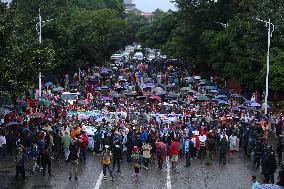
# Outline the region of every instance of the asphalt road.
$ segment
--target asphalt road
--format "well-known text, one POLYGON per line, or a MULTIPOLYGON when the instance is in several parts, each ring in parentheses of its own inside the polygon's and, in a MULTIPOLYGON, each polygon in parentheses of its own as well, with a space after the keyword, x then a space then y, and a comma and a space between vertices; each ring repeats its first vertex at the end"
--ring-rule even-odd
POLYGON ((135 189, 184 189, 182 188, 193 189, 246 189, 251 187, 251 175, 255 174, 262 180, 260 176, 260 170, 253 170, 252 165, 249 159, 243 157, 242 152, 238 152, 226 165, 220 165, 216 159, 212 165, 205 165, 205 161, 201 164, 199 160, 193 160, 191 167, 185 169, 185 159, 180 159, 177 168, 173 170, 170 168, 169 163, 165 162, 162 170, 158 170, 156 162, 152 162, 149 167, 149 170, 142 170, 139 178, 136 183, 132 177, 134 170, 132 165, 123 161, 121 171, 121 173, 114 172, 115 181, 113 183, 109 176, 106 181, 102 180, 102 166, 100 165, 99 156, 95 156, 90 152, 87 157, 87 161, 79 164, 79 177, 78 181, 68 179, 69 175, 69 169, 72 169, 72 164, 66 163, 61 160, 52 162, 52 177, 47 176, 43 177, 41 171, 31 176, 31 161, 27 164, 26 169, 28 181, 24 184, 13 185, 13 179, 15 172, 15 164, 10 160, 5 160, 0 162, 0 189, 7 189, 19 188, 28 189, 42 189, 46 188, 63 189, 67 188, 72 189, 82 188, 89 189, 135 189))

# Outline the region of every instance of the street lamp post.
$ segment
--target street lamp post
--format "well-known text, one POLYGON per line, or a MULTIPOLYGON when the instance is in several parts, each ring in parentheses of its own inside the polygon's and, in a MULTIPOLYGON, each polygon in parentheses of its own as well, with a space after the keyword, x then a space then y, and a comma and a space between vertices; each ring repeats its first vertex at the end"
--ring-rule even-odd
MULTIPOLYGON (((42 42, 42 27, 43 27, 49 22, 55 19, 51 19, 49 20, 43 21, 41 16, 40 7, 39 9, 39 16, 38 14, 39 21, 36 25, 36 29, 38 33, 39 37, 39 44, 43 43, 42 42)), ((40 71, 39 73, 39 97, 41 96, 42 90, 42 75, 40 71)))
POLYGON ((268 110, 268 100, 269 84, 269 73, 270 65, 269 67, 270 61, 270 49, 272 33, 274 32, 274 24, 272 24, 270 19, 267 20, 269 21, 262 20, 258 18, 254 18, 258 21, 265 23, 266 27, 268 30, 268 41, 267 52, 267 56, 266 73, 266 85, 265 100, 264 104, 265 108, 265 113, 267 116, 268 110))

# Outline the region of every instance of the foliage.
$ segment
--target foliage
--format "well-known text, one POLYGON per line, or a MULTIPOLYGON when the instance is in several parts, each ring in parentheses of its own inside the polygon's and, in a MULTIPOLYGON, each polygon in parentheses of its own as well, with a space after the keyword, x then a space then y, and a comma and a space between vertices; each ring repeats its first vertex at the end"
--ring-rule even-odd
POLYGON ((62 77, 62 73, 72 72, 79 67, 85 67, 89 65, 102 65, 106 59, 110 57, 112 53, 120 49, 125 41, 127 31, 129 30, 128 23, 123 17, 124 13, 123 0, 51 0, 53 1, 37 0, 29 1, 28 3, 24 0, 13 0, 9 8, 5 4, 0 2, 0 78, 0 93, 15 98, 23 94, 31 89, 35 89, 37 85, 37 78, 40 71, 44 74, 49 72, 62 77), (43 20, 49 20, 42 29, 42 45, 38 41, 38 34, 36 30, 36 25, 39 21, 38 16, 38 11, 41 7, 41 15, 43 20))

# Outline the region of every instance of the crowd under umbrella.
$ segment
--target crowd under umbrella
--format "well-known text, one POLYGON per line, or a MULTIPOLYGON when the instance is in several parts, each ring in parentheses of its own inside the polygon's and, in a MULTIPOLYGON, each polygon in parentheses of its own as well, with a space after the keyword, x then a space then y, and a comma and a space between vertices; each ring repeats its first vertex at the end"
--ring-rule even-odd
POLYGON ((5 130, 10 131, 14 129, 19 129, 19 130, 22 128, 22 124, 18 122, 12 122, 8 123, 5 127, 5 130))
POLYGON ((99 100, 104 101, 112 101, 113 99, 109 97, 103 97, 99 100))
POLYGON ((44 87, 50 87, 55 85, 51 82, 46 82, 48 83, 45 83, 44 87))
POLYGON ((196 98, 198 99, 196 100, 201 101, 206 101, 210 100, 209 97, 205 96, 206 95, 202 95, 196 98))
POLYGON ((224 100, 219 100, 218 105, 223 106, 229 105, 229 102, 224 100))
POLYGON ((187 91, 185 92, 191 91, 191 88, 189 87, 183 87, 179 90, 182 91, 187 91))
POLYGON ((65 89, 62 87, 56 87, 51 90, 54 92, 59 92, 65 89))
POLYGON ((208 86, 204 86, 204 89, 209 90, 217 90, 217 87, 212 85, 208 86))
POLYGON ((39 97, 39 105, 41 106, 48 107, 50 104, 49 100, 41 97, 40 99, 39 97))
POLYGON ((137 96, 136 99, 139 100, 146 100, 148 98, 145 96, 137 96))
POLYGON ((217 99, 222 99, 223 100, 229 98, 225 95, 218 95, 214 97, 217 99))
POLYGON ((241 111, 241 108, 239 107, 232 107, 231 110, 234 111, 241 111))
POLYGON ((155 87, 153 91, 155 92, 153 93, 156 93, 161 92, 159 93, 163 92, 164 92, 164 91, 163 87, 158 86, 160 87, 155 87))
POLYGON ((148 99, 160 101, 161 99, 161 97, 159 96, 152 96, 148 99))
POLYGON ((44 114, 39 112, 34 112, 36 113, 32 113, 30 116, 31 119, 38 119, 43 118, 46 116, 44 114))
POLYGON ((256 107, 257 108, 262 106, 258 103, 254 102, 248 105, 251 107, 256 107))

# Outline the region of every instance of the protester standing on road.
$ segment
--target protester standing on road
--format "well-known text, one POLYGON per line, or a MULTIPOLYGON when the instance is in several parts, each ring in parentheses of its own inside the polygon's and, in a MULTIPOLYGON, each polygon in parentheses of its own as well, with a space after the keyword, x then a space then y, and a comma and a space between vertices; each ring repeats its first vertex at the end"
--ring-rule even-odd
POLYGON ((177 138, 175 138, 172 143, 170 147, 170 153, 172 165, 172 168, 176 168, 178 159, 179 151, 179 147, 180 149, 179 143, 177 138))
POLYGON ((103 166, 103 171, 104 179, 105 181, 107 177, 106 176, 106 170, 108 169, 110 174, 111 180, 112 181, 114 181, 114 179, 111 168, 110 167, 111 161, 112 163, 113 156, 111 150, 110 152, 110 148, 109 145, 105 145, 102 153, 101 154, 101 162, 103 166))
POLYGON ((158 168, 161 169, 162 169, 163 162, 165 161, 166 157, 166 143, 165 145, 162 141, 158 141, 155 143, 156 147, 156 152, 158 163, 158 168))
POLYGON ((226 162, 226 158, 228 147, 228 142, 226 137, 223 137, 220 142, 220 146, 219 151, 220 153, 219 158, 219 162, 224 164, 225 166, 226 162))
POLYGON ((83 142, 80 143, 80 160, 82 163, 83 159, 85 162, 86 158, 86 153, 88 142, 88 137, 85 131, 82 131, 80 136, 79 139, 79 140, 83 142))
POLYGON ((4 160, 2 159, 6 158, 6 138, 3 131, 1 131, 0 136, 0 160, 4 160))
POLYGON ((16 151, 16 169, 15 182, 18 183, 19 181, 19 174, 23 175, 22 176, 23 182, 27 181, 26 180, 25 171, 25 163, 27 160, 27 155, 25 151, 23 146, 21 145, 19 145, 16 151))
POLYGON ((38 171, 40 167, 39 166, 37 163, 37 160, 39 156, 39 151, 38 146, 35 141, 34 143, 33 141, 31 148, 31 156, 34 162, 32 170, 33 174, 37 169, 38 171))
POLYGON ((44 151, 42 155, 42 160, 43 172, 43 176, 45 176, 46 168, 48 168, 48 172, 49 176, 53 176, 51 174, 51 150, 47 144, 44 149, 44 151))
POLYGON ((148 170, 148 166, 150 161, 151 156, 151 152, 152 148, 150 144, 148 138, 145 143, 142 145, 143 155, 143 165, 144 163, 143 168, 147 170, 148 170))
POLYGON ((80 144, 78 139, 76 138, 74 138, 71 143, 70 148, 70 155, 68 155, 68 159, 67 161, 71 163, 70 173, 69 176, 69 180, 73 179, 72 178, 72 168, 74 171, 75 180, 78 180, 78 172, 77 174, 78 170, 79 156, 80 151, 79 150, 80 144))
POLYGON ((64 155, 66 162, 68 159, 68 157, 70 153, 70 150, 69 150, 71 143, 72 145, 72 140, 71 136, 70 136, 68 131, 65 131, 64 136, 62 138, 62 142, 64 151, 64 155))
POLYGON ((134 145, 132 154, 131 158, 132 156, 132 161, 134 168, 134 178, 136 182, 138 180, 138 176, 142 165, 143 163, 143 157, 139 151, 139 149, 136 145, 135 147, 134 145))
POLYGON ((188 138, 190 137, 187 137, 184 142, 183 146, 184 152, 186 159, 186 163, 185 167, 190 167, 191 163, 191 155, 194 143, 193 145, 193 142, 188 138))
POLYGON ((263 164, 263 168, 265 180, 265 183, 270 183, 274 184, 274 174, 277 168, 277 166, 275 156, 273 150, 264 161, 263 164))
POLYGON ((113 162, 113 172, 115 168, 116 163, 117 165, 117 172, 119 172, 120 174, 121 170, 121 163, 123 152, 123 147, 120 141, 119 140, 115 140, 112 146, 113 162))

